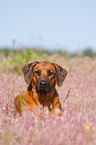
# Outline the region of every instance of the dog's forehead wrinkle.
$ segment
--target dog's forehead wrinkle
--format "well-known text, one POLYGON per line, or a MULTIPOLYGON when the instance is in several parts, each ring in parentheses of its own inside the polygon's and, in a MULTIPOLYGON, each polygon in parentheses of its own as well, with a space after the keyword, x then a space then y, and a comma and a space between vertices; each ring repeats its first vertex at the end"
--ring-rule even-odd
POLYGON ((55 69, 53 65, 49 62, 50 63, 45 62, 41 62, 37 64, 34 68, 34 70, 39 70, 43 71, 50 70, 55 71, 55 69))

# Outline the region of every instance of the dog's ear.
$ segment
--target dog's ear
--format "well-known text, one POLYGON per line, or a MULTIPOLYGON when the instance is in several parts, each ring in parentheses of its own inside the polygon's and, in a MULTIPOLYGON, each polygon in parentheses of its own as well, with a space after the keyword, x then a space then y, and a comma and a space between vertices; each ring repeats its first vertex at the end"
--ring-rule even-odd
POLYGON ((61 86, 63 83, 63 82, 65 79, 68 73, 65 69, 60 66, 56 64, 54 64, 56 68, 57 72, 57 84, 60 88, 61 86))
POLYGON ((31 63, 24 65, 23 70, 24 78, 26 83, 29 84, 30 84, 32 77, 32 71, 33 67, 39 62, 35 62, 31 63))

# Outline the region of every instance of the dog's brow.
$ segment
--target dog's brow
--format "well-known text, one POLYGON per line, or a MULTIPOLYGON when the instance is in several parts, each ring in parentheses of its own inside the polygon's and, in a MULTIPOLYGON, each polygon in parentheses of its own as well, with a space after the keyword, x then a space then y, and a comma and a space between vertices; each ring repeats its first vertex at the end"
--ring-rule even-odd
POLYGON ((39 62, 38 62, 32 67, 32 71, 33 69, 39 62))
POLYGON ((53 67, 54 67, 56 72, 57 72, 57 70, 54 64, 55 63, 52 63, 53 67))

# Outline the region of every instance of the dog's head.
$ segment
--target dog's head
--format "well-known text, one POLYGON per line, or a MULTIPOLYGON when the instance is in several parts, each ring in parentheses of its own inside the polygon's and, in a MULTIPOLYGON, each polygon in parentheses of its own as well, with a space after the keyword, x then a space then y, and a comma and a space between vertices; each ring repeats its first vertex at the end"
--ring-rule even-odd
POLYGON ((62 85, 65 78, 67 74, 67 71, 65 69, 58 65, 57 64, 43 61, 40 62, 35 62, 28 64, 23 67, 24 78, 27 84, 29 84, 30 88, 29 86, 29 90, 33 88, 35 89, 37 93, 51 93, 51 91, 55 90, 55 86, 57 81, 57 85, 60 87, 62 85))

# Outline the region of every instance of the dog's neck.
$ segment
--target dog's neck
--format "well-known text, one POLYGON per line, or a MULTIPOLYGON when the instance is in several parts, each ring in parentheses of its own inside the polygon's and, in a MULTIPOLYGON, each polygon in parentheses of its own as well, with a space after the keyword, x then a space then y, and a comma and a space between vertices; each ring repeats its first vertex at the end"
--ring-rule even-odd
POLYGON ((49 105, 50 101, 51 97, 50 99, 50 94, 46 93, 45 93, 41 92, 43 93, 38 93, 38 99, 41 105, 42 103, 43 107, 49 105))
POLYGON ((41 105, 40 104, 44 106, 42 107, 46 106, 50 106, 49 105, 52 99, 52 97, 54 94, 54 92, 53 91, 49 93, 41 92, 37 93, 36 90, 37 89, 33 86, 32 86, 31 82, 30 84, 27 88, 27 90, 29 93, 31 98, 34 98, 32 99, 37 100, 36 103, 37 105, 41 105), (35 95, 35 99, 34 97, 35 95))

